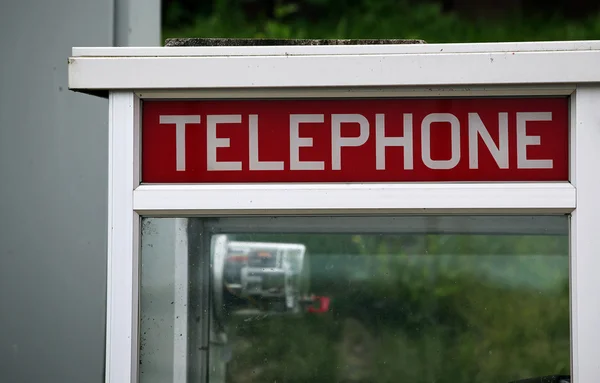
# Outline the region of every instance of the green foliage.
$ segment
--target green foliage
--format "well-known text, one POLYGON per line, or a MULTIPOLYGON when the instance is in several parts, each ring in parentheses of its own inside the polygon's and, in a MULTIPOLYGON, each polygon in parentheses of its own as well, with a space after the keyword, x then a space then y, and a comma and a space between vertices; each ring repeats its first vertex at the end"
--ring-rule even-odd
POLYGON ((315 7, 316 11, 302 13, 297 3, 277 1, 270 15, 259 15, 255 18, 249 19, 238 1, 230 0, 216 0, 211 12, 197 15, 193 22, 177 23, 177 17, 185 21, 176 5, 167 13, 168 17, 163 37, 233 37, 256 38, 420 38, 430 43, 453 42, 535 41, 546 40, 579 40, 600 38, 600 15, 594 14, 583 20, 568 20, 560 16, 516 14, 507 19, 471 21, 452 13, 444 13, 437 2, 418 2, 410 4, 406 1, 384 0, 364 0, 360 1, 338 0, 310 0, 302 3, 315 7))
POLYGON ((248 321, 238 318, 234 318, 230 326, 236 329, 235 334, 232 339, 234 346, 234 358, 229 366, 230 382, 244 381, 252 370, 256 376, 255 382, 287 382, 291 383, 318 382, 330 382, 335 381, 335 351, 334 342, 330 341, 337 336, 335 322, 329 317, 305 317, 295 318, 275 316, 252 321, 248 321), (235 353, 240 349, 248 350, 247 352, 235 353))

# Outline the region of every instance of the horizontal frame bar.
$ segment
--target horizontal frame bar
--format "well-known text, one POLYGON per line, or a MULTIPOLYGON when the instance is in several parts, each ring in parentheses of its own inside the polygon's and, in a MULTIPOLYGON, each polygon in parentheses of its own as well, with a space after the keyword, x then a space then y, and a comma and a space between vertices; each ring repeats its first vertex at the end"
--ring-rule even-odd
POLYGON ((468 97, 522 97, 533 96, 537 97, 552 96, 570 96, 575 90, 577 86, 570 84, 549 85, 542 84, 540 85, 523 87, 517 86, 479 86, 457 87, 358 87, 350 88, 346 87, 326 88, 315 87, 307 88, 290 88, 282 89, 272 88, 250 89, 241 88, 231 89, 201 89, 179 90, 139 90, 135 91, 140 99, 167 99, 171 100, 216 99, 282 99, 291 98, 295 99, 334 98, 392 98, 397 97, 418 98, 437 97, 441 98, 468 97))
POLYGON ((543 52, 506 52, 439 54, 296 56, 201 57, 136 57, 116 58, 112 57, 92 58, 73 57, 69 59, 69 87, 76 90, 91 89, 101 90, 118 89, 144 90, 155 89, 186 89, 207 88, 218 89, 244 87, 249 88, 332 87, 423 86, 518 85, 581 83, 599 82, 600 78, 596 66, 600 59, 600 51, 543 52))
POLYGON ((426 44, 389 44, 355 45, 323 45, 301 46, 297 45, 273 46, 207 46, 187 47, 183 46, 173 47, 73 47, 72 56, 100 57, 161 56, 179 57, 184 56, 227 56, 302 55, 336 55, 359 54, 392 54, 455 53, 490 52, 505 52, 568 51, 589 50, 600 49, 600 41, 586 40, 579 41, 513 42, 482 43, 426 44))
POLYGON ((483 212, 528 214, 533 213, 570 213, 576 208, 576 190, 570 183, 483 183, 479 184, 463 183, 413 183, 409 184, 274 184, 140 185, 133 193, 133 208, 140 215, 160 216, 203 215, 262 215, 269 214, 288 215, 305 214, 392 213, 466 213, 483 212))

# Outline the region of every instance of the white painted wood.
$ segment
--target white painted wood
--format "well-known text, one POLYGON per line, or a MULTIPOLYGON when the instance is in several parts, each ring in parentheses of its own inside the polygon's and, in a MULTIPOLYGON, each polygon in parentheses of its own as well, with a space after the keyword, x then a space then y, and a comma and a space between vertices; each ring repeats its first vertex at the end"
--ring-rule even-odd
POLYGON ((134 188, 134 129, 139 129, 135 123, 140 121, 136 117, 140 101, 132 92, 111 92, 109 100, 109 166, 108 229, 107 281, 106 361, 106 373, 105 378, 107 383, 122 382, 137 382, 138 360, 138 333, 139 325, 138 318, 140 223, 139 215, 133 211, 132 192, 134 188))
POLYGON ((484 183, 480 184, 456 183, 415 183, 411 184, 296 184, 172 185, 141 185, 134 192, 133 208, 140 214, 158 215, 203 213, 208 214, 266 214, 270 212, 283 214, 302 213, 361 212, 416 212, 471 211, 515 211, 569 213, 575 208, 575 188, 568 183, 484 183))
POLYGON ((577 208, 571 219, 571 267, 572 375, 574 383, 594 383, 600 381, 600 365, 597 360, 600 353, 600 304, 598 298, 600 294, 600 258, 597 253, 600 248, 599 222, 600 210, 600 178, 598 174, 598 164, 600 164, 600 152, 598 148, 600 141, 600 86, 579 86, 572 100, 571 169, 571 179, 577 190, 577 208))
POLYGON ((266 56, 281 55, 285 56, 294 55, 338 55, 371 54, 411 54, 436 53, 505 52, 574 51, 600 50, 600 41, 588 40, 586 41, 563 41, 529 42, 472 43, 442 44, 402 44, 360 45, 294 46, 216 47, 158 47, 154 48, 140 47, 117 48, 111 47, 75 47, 72 51, 72 56, 100 57, 163 56, 179 57, 186 56, 266 56))
POLYGON ((69 88, 74 89, 131 89, 139 91, 149 89, 240 88, 259 88, 379 86, 437 86, 510 85, 514 84, 527 85, 544 84, 587 83, 600 81, 600 73, 595 69, 600 61, 600 50, 589 51, 513 52, 432 54, 295 56, 203 57, 103 57, 99 58, 73 57, 69 59, 69 88))

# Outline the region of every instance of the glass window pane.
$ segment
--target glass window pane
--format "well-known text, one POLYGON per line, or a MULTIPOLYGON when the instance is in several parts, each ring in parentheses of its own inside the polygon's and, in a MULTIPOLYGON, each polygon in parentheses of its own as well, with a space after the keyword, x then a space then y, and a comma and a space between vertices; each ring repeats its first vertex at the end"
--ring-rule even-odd
POLYGON ((529 377, 570 373, 568 217, 472 217, 457 217, 453 231, 453 216, 438 220, 421 217, 394 217, 381 233, 373 231, 377 217, 339 217, 334 225, 324 225, 320 217, 303 218, 278 228, 277 218, 268 223, 247 218, 249 225, 201 218, 187 219, 184 249, 175 236, 162 247, 156 238, 170 230, 177 231, 175 220, 153 219, 154 231, 147 227, 142 252, 142 369, 141 382, 202 381, 202 365, 208 363, 209 382, 225 383, 276 382, 508 382, 529 377), (184 313, 185 322, 178 321, 177 313, 184 313), (528 219, 536 223, 525 230, 528 219), (169 228, 156 229, 158 222, 169 228))

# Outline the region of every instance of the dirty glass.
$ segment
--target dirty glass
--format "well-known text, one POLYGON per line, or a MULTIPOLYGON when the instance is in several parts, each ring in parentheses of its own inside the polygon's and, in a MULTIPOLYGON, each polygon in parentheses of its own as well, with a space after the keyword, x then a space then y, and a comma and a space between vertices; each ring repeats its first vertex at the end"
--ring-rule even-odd
POLYGON ((210 383, 295 382, 363 382, 464 383, 511 382, 518 379, 555 374, 570 374, 568 216, 540 216, 495 218, 467 217, 476 223, 463 227, 451 217, 443 226, 430 218, 424 226, 414 217, 399 217, 396 224, 374 227, 362 218, 351 218, 341 231, 334 225, 319 226, 319 217, 310 218, 307 224, 291 228, 276 222, 267 228, 250 224, 221 229, 199 218, 187 221, 186 253, 179 251, 187 266, 179 287, 187 285, 187 297, 178 297, 180 306, 187 303, 185 332, 179 332, 184 322, 177 322, 177 311, 170 307, 177 294, 177 256, 167 247, 160 250, 142 248, 142 328, 147 331, 140 338, 154 345, 141 354, 142 371, 141 382, 200 381, 207 376, 210 383), (143 271, 152 267, 169 282, 161 287, 167 294, 150 293, 150 286, 159 284, 143 271), (206 312, 195 299, 206 299, 206 312), (153 325, 160 315, 163 327, 153 325), (180 334, 186 335, 187 344, 178 339, 180 334), (153 310, 159 300, 163 307, 153 310), (204 288, 206 295, 196 293, 204 288))

